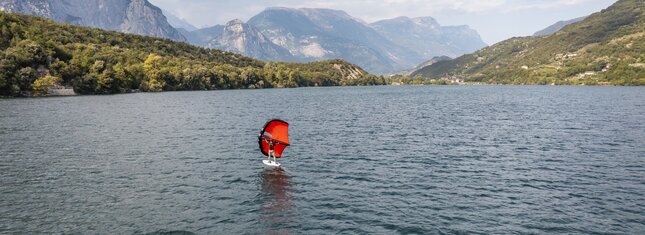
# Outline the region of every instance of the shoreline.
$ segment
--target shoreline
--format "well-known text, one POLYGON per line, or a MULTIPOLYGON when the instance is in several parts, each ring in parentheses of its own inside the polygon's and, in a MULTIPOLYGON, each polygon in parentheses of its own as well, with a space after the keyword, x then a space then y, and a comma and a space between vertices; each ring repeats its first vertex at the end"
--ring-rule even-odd
POLYGON ((151 94, 156 93, 179 92, 191 92, 222 91, 245 90, 263 90, 286 89, 313 88, 336 88, 359 87, 403 87, 407 86, 411 87, 418 86, 433 86, 437 87, 448 86, 505 86, 520 87, 524 86, 529 87, 529 86, 536 87, 645 87, 645 86, 635 86, 613 85, 578 85, 564 84, 560 85, 556 84, 549 84, 545 85, 535 84, 499 84, 477 83, 455 83, 451 84, 392 84, 382 85, 360 86, 314 86, 310 87, 276 88, 249 88, 227 89, 201 90, 177 90, 153 92, 146 92, 138 90, 130 92, 110 94, 81 94, 74 92, 74 94, 58 95, 30 96, 0 96, 0 99, 19 99, 23 98, 27 99, 32 98, 54 98, 67 97, 90 96, 107 96, 145 93, 149 93, 151 94))

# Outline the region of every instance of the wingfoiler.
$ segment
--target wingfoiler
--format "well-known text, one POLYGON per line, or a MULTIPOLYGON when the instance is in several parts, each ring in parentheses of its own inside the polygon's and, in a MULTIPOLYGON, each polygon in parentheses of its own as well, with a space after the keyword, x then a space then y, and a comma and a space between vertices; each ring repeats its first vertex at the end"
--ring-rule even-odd
POLYGON ((277 167, 281 164, 277 162, 277 158, 281 158, 286 147, 290 145, 288 133, 289 125, 288 123, 282 120, 274 119, 267 122, 264 127, 261 131, 258 138, 259 145, 260 151, 269 158, 263 161, 264 164, 277 167))

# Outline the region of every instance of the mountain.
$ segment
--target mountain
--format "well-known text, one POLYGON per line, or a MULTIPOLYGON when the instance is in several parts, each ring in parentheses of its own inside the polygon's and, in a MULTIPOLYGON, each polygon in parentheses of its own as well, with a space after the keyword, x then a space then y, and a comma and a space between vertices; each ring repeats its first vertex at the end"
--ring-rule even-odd
MULTIPOLYGON (((290 55, 285 55, 273 46, 264 46, 252 53, 239 50, 231 50, 250 56, 272 61, 281 60, 304 62, 340 58, 356 64, 371 72, 383 74, 411 68, 433 57, 446 55, 454 57, 477 50, 485 46, 477 32, 466 26, 441 26, 433 19, 429 17, 412 19, 403 17, 391 20, 385 20, 370 24, 349 15, 343 11, 329 9, 305 8, 298 9, 277 7, 266 9, 250 19, 241 29, 248 32, 238 33, 251 36, 246 38, 247 43, 259 45, 267 43, 260 41, 250 43, 254 40, 266 38, 273 44, 286 50, 290 55), (271 50, 264 53, 259 52, 263 47, 271 50)), ((192 44, 229 50, 234 43, 226 41, 236 37, 221 39, 224 26, 218 25, 209 28, 198 30, 185 34, 192 44)))
POLYGON ((256 28, 239 20, 232 20, 225 25, 220 33, 214 38, 207 42, 206 46, 209 48, 214 48, 229 51, 246 55, 254 58, 266 60, 289 61, 293 60, 289 51, 273 43, 256 28))
POLYGON ((210 41, 222 36, 224 32, 224 25, 215 25, 215 26, 204 28, 189 32, 182 32, 191 44, 196 45, 202 46, 206 47, 210 41))
POLYGON ((0 0, 0 10, 11 13, 19 13, 33 15, 48 18, 58 22, 68 23, 79 26, 85 26, 128 33, 158 37, 181 41, 186 40, 180 33, 168 23, 166 18, 160 9, 150 3, 146 0, 0 0))
POLYGON ((194 31, 198 29, 198 28, 189 23, 185 20, 178 17, 171 13, 164 10, 162 10, 163 13, 166 17, 169 24, 173 27, 177 29, 184 29, 188 31, 194 31))
POLYGON ((424 60, 419 54, 412 50, 395 44, 384 37, 366 23, 349 15, 342 11, 327 9, 318 9, 304 8, 300 9, 280 8, 269 8, 250 19, 248 23, 256 27, 274 43, 287 49, 295 57, 303 61, 307 61, 334 58, 341 58, 347 60, 376 73, 385 73, 413 66, 424 60))
POLYGON ((425 61, 412 69, 401 71, 394 74, 396 75, 409 75, 418 70, 425 67, 439 62, 451 60, 453 58, 451 58, 447 56, 436 56, 438 57, 433 57, 432 59, 425 61))
POLYGON ((585 17, 581 17, 565 21, 560 21, 550 26, 535 33, 534 34, 533 36, 546 36, 555 33, 559 31, 563 28, 571 24, 579 22, 585 19, 588 16, 583 16, 585 17))
POLYGON ((435 57, 417 66, 416 68, 420 68, 425 67, 439 62, 451 60, 453 59, 447 56, 437 56, 439 57, 435 57))
POLYGON ((356 65, 340 60, 330 60, 306 63, 265 62, 233 53, 214 49, 208 49, 166 39, 128 34, 58 23, 39 17, 0 12, 0 96, 16 96, 34 94, 47 94, 50 87, 71 86, 77 94, 108 94, 130 92, 134 90, 157 91, 257 88, 313 86, 364 85, 385 84, 384 78, 371 75, 356 65))
POLYGON ((594 84, 617 85, 645 85, 645 17, 644 13, 645 5, 642 0, 619 0, 608 8, 592 15, 581 21, 567 26, 557 33, 542 37, 513 38, 464 56, 448 61, 439 62, 416 71, 412 74, 434 79, 454 77, 459 77, 471 82, 515 84, 594 84))
POLYGON ((392 19, 383 20, 369 24, 388 39, 399 45, 407 47, 421 54, 425 58, 432 58, 438 56, 445 56, 454 57, 473 52, 487 46, 476 31, 471 29, 467 26, 456 26, 442 27, 433 17, 421 17, 417 18, 400 17, 392 19))
POLYGON ((253 17, 246 23, 241 22, 230 25, 220 25, 198 30, 193 26, 171 14, 163 11, 146 0, 0 0, 0 7, 3 11, 35 15, 70 24, 189 42, 194 45, 226 50, 269 61, 283 61, 306 62, 340 58, 356 64, 372 72, 383 74, 411 68, 433 57, 444 55, 455 57, 475 50, 485 46, 475 31, 465 26, 442 27, 433 18, 401 18, 369 24, 342 11, 327 9, 311 9, 269 8, 253 17), (398 31, 404 28, 408 31, 398 31))

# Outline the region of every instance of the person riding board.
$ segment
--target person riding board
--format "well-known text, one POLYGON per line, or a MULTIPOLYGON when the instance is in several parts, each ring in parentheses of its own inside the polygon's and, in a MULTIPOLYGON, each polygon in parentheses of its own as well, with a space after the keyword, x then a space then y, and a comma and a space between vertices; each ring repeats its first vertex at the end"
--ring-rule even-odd
POLYGON ((283 153, 286 147, 290 145, 288 136, 288 132, 289 124, 286 122, 278 119, 274 119, 267 122, 264 127, 260 132, 258 137, 259 147, 261 152, 266 156, 268 156, 268 159, 263 161, 265 165, 274 166, 280 166, 276 159, 283 157, 283 153))
POLYGON ((274 145, 277 143, 273 140, 265 137, 266 138, 263 138, 267 143, 269 145, 269 149, 268 160, 271 161, 271 157, 272 155, 274 159, 273 162, 276 162, 276 158, 274 149, 274 145))

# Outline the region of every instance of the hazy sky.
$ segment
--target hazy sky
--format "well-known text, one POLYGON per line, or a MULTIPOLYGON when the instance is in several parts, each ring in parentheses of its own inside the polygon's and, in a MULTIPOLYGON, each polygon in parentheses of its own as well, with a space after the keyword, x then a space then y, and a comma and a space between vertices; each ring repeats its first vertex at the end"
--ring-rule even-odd
POLYGON ((240 19, 245 21, 268 7, 276 6, 298 8, 304 7, 315 8, 329 8, 343 10, 353 16, 368 22, 401 16, 417 17, 422 16, 431 16, 435 18, 443 25, 468 25, 477 30, 485 42, 492 44, 514 36, 524 36, 529 35, 560 20, 566 20, 587 15, 605 8, 613 4, 617 0, 323 0, 182 0, 149 0, 149 1, 200 28, 217 24, 223 24, 232 19, 240 19))

